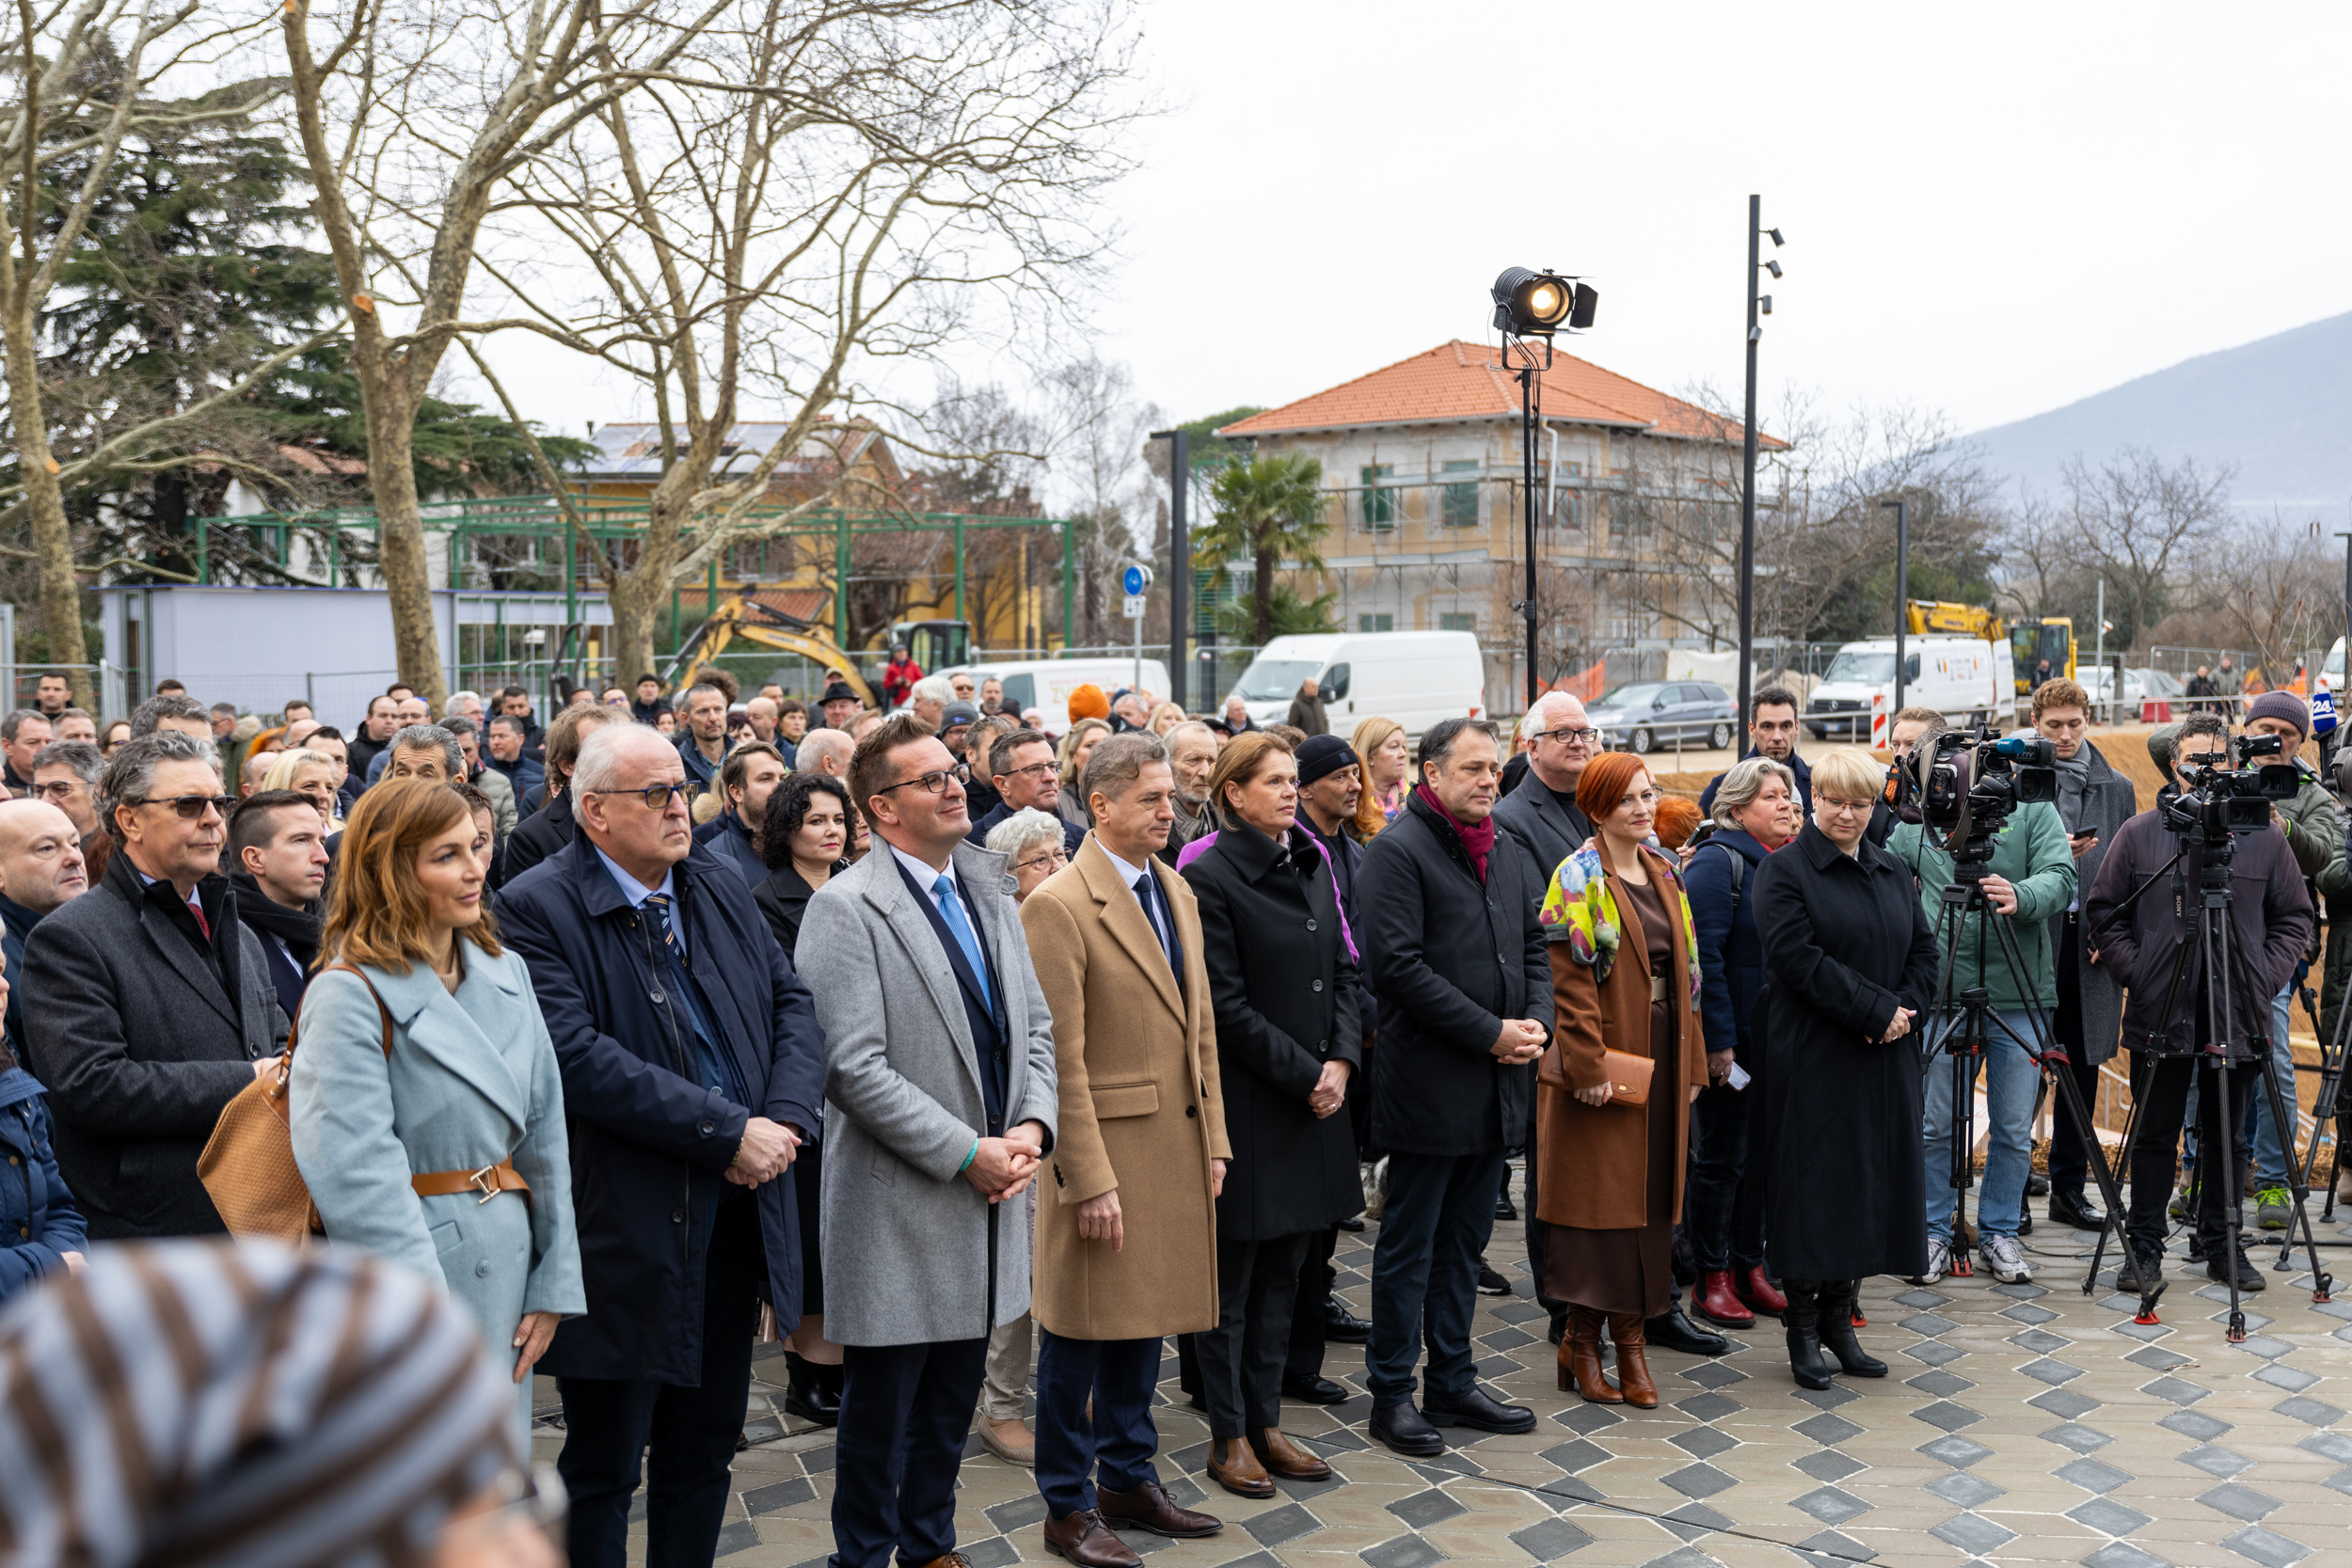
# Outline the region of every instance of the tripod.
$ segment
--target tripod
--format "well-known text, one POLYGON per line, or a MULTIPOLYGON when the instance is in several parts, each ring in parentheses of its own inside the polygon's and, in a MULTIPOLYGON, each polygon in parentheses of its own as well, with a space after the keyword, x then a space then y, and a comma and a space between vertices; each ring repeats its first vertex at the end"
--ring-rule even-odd
MULTIPOLYGON (((2202 1042, 2188 1055, 2210 1060, 2216 1069, 2217 1170, 2221 1180, 2224 1260, 2229 1293, 2228 1339, 2234 1344, 2246 1337, 2237 1266, 2242 1248, 2242 1221, 2233 1180, 2239 1157, 2230 1092, 2231 1071, 2257 1062, 2275 1117, 2282 1111, 2265 1026, 2258 1041, 2250 1029, 2242 1030, 2233 1007, 2233 986, 2241 980, 2235 940, 2231 866, 2235 849, 2235 835, 2224 833, 2217 844, 2209 833, 2201 842, 2193 941, 2184 941, 2174 958, 2157 1026, 2145 1035, 2150 1060, 2144 1084, 2152 1089, 2159 1058, 2182 1053, 2166 1049, 2193 957, 2198 959, 2205 1015, 2202 1042)), ((2169 874, 2175 919, 2185 929, 2190 920, 2185 865, 2190 841, 2186 838, 2171 859, 2129 894, 2106 918, 2109 928, 2122 920, 2139 898, 2169 874)), ((2144 1125, 2142 1081, 2136 1072, 2134 1103, 2121 1156, 2128 1170, 2144 1125)), ((2115 1233, 2146 1306, 2148 1275, 2153 1272, 2132 1251, 2127 1231, 2119 1224, 2115 1233)), ((2328 1302, 2331 1277, 2321 1267, 2314 1242, 2309 1246, 2315 1301, 2328 1302)), ((2312 1235, 2304 1200, 2305 1186, 2292 1189, 2296 1221, 2308 1243, 2312 1235)), ((2107 1240, 2105 1229, 2093 1256, 2091 1276, 2095 1278, 2107 1240)), ((2199 1138, 2200 1181, 2206 1167, 2207 1139, 2199 1138)))
MULTIPOLYGON (((2314 1104, 2313 1136, 2299 1161, 2293 1158, 2292 1142, 2288 1144, 2293 1189, 2307 1247, 2352 1245, 2352 1242, 2336 1239, 2319 1240, 2312 1236, 2307 1206, 2322 1131, 2336 1117, 2350 1034, 2345 1024, 2352 1012, 2340 999, 2336 1028, 2322 1045, 2319 1083, 2314 1104)), ((2302 983, 2308 976, 2308 964, 2297 974, 2297 992, 2312 1023, 2314 1037, 2321 1037, 2319 1010, 2310 986, 2302 983)), ((2275 1272, 2288 1271, 2296 1235, 2292 1227, 2281 1241, 2275 1272)), ((2334 1198, 2334 1174, 2331 1169, 2324 1218, 2332 1212, 2334 1198)), ((2341 1165, 2342 1149, 2339 1138, 2331 1164, 2341 1165)), ((2274 1117, 2278 1114, 2279 1090, 2273 1083, 2274 1117)), ((2293 1123, 2276 1122, 2283 1133, 2293 1123)))
MULTIPOLYGON (((2105 1203, 2108 1225, 2125 1245, 2123 1207, 2120 1188, 2071 1070, 2071 1060, 2063 1046, 2057 1043, 2038 1003, 2032 1000, 2020 942, 2007 918, 1994 918, 1982 884, 1992 851, 1989 834, 1967 837, 1953 850, 1954 879, 1942 890, 1937 936, 1944 950, 1944 980, 1936 1010, 1952 1018, 1938 1043, 1951 1060, 1954 1125, 1950 1180, 1954 1191, 1953 1237, 1963 1235, 1965 1190, 1973 1183, 1974 1081, 1977 1063, 1985 1057, 1996 1032, 2027 1053, 2081 1132, 2088 1163, 2105 1203), (1985 934, 1999 944, 2000 958, 2018 993, 2027 996, 2026 1010, 2033 1037, 2023 1037, 1989 1006, 1985 934), (1961 990, 1958 976, 1960 941, 1970 917, 1979 921, 1976 984, 1961 990)), ((2137 1277, 2141 1300, 2136 1322, 2155 1323, 2155 1305, 2167 1287, 2162 1277, 2137 1277)), ((2097 1272, 2096 1258, 2083 1286, 2086 1296, 2092 1292, 2097 1272)), ((1963 1252, 1954 1272, 1970 1273, 1963 1252)))

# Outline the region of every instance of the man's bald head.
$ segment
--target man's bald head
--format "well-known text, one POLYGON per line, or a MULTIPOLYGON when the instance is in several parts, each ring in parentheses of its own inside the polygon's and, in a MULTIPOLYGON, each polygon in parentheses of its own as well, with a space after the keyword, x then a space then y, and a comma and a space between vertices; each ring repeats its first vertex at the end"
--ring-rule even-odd
POLYGON ((44 800, 24 800, 0 803, 0 895, 39 914, 45 914, 87 889, 87 876, 76 830, 63 810, 44 800))
POLYGON ((816 773, 846 780, 854 744, 846 732, 829 728, 810 732, 797 744, 795 754, 795 767, 798 771, 816 773))

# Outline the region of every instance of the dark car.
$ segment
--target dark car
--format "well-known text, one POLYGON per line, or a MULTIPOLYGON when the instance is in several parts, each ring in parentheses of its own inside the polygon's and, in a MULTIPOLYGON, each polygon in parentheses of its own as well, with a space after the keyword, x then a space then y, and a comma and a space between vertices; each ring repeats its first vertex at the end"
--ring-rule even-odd
POLYGON ((1628 749, 1642 755, 1677 743, 1718 749, 1729 748, 1736 732, 1737 704, 1722 686, 1703 681, 1632 682, 1610 691, 1587 709, 1589 721, 1603 733, 1604 744, 1611 749, 1628 749))

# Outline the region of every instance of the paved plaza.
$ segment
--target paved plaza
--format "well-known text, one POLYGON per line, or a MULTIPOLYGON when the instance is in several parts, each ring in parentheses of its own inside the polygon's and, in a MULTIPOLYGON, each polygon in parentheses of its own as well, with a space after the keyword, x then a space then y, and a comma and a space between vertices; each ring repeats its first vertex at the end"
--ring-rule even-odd
MULTIPOLYGON (((1732 1334, 1733 1354, 1712 1361, 1653 1351, 1661 1409, 1591 1406, 1556 1391, 1552 1353, 1524 1270, 1518 1225, 1502 1222, 1490 1259, 1516 1285, 1511 1298, 1480 1298, 1480 1372, 1501 1395, 1538 1411, 1537 1429, 1518 1437, 1450 1433, 1457 1445, 1437 1460, 1408 1462, 1367 1442, 1359 1348, 1333 1346, 1325 1372, 1356 1393, 1331 1409, 1285 1403, 1284 1428, 1328 1459, 1337 1476, 1320 1484, 1284 1482, 1275 1499, 1247 1502, 1205 1482, 1206 1422, 1178 1392, 1172 1342, 1163 1365, 1160 1474, 1177 1499, 1227 1521, 1218 1538, 1184 1543, 1126 1537, 1157 1568, 1465 1564, 1786 1568, 1788 1564, 2089 1563, 2093 1568, 2352 1564, 2352 1298, 2314 1305, 2304 1264, 2274 1274, 2275 1243, 2255 1254, 2271 1286, 2249 1300, 2249 1339, 2226 1343, 2224 1292, 2176 1250, 2159 1327, 2134 1324, 2135 1297, 2079 1290, 2091 1238, 2042 1227, 2026 1242, 2039 1279, 2002 1287, 1983 1274, 1917 1290, 1889 1277, 1866 1282, 1864 1344, 1893 1367, 1885 1380, 1840 1379, 1826 1394, 1795 1388, 1774 1322, 1732 1334)), ((745 1450, 719 1561, 751 1568, 821 1562, 830 1550, 831 1433, 779 1419, 783 1361, 759 1362, 745 1450)), ((962 1469, 959 1544, 977 1568, 1052 1560, 1041 1542, 1044 1510, 1029 1472, 989 1456, 974 1436, 962 1469)), ((1367 1313, 1374 1229, 1342 1239, 1340 1288, 1360 1316, 1367 1313)), ((2322 1254, 2332 1271, 2352 1275, 2352 1249, 2322 1254)), ((543 1419, 538 1447, 551 1459, 562 1433, 543 1419)), ((2329 1223, 2321 1237, 2352 1242, 2352 1227, 2329 1223)))

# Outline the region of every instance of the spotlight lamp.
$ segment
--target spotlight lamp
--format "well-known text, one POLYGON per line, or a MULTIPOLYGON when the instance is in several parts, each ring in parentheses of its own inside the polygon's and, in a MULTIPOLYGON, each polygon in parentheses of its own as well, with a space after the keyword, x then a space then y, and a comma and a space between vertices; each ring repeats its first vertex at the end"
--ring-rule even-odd
POLYGON ((1785 239, 1781 230, 1776 228, 1772 228, 1768 230, 1769 236, 1775 247, 1781 247, 1785 243, 1785 239))
POLYGON ((1772 277, 1777 279, 1784 276, 1783 267, 1774 260, 1768 260, 1765 264, 1772 277))
POLYGON ((1758 295, 1758 307, 1761 314, 1768 316, 1772 313, 1772 296, 1769 294, 1758 295))
POLYGON ((1499 277, 1489 292, 1495 305, 1494 328, 1510 336, 1549 338, 1564 328, 1581 329, 1591 325, 1597 309, 1597 291, 1590 285, 1551 272, 1512 267, 1499 277))

